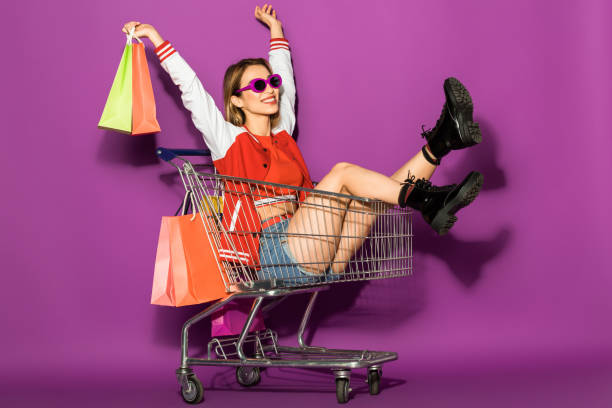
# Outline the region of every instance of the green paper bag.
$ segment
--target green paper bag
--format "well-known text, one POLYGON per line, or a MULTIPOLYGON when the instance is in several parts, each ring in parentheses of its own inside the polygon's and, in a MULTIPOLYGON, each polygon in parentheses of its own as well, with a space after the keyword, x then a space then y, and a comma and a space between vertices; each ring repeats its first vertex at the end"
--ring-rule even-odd
POLYGON ((128 35, 127 43, 124 49, 123 55, 116 74, 101 117, 97 127, 103 129, 108 129, 130 134, 132 129, 132 36, 128 35))

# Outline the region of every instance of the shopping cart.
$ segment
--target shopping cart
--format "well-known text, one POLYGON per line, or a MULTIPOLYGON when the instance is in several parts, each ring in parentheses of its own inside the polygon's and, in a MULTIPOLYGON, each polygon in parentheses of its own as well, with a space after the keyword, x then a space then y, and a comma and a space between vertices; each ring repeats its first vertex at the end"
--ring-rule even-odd
POLYGON ((366 368, 370 395, 379 394, 383 363, 398 359, 396 352, 330 349, 308 345, 304 339, 304 333, 319 292, 336 283, 403 277, 412 274, 412 214, 410 210, 389 205, 377 200, 216 174, 210 163, 206 172, 183 156, 210 156, 207 150, 185 150, 158 148, 157 155, 177 169, 186 191, 203 222, 204 231, 216 252, 215 257, 228 297, 218 301, 188 320, 183 326, 181 340, 181 365, 176 371, 183 399, 188 403, 197 403, 203 400, 203 386, 190 367, 198 365, 236 367, 236 381, 243 386, 252 386, 261 382, 260 369, 270 367, 326 368, 331 370, 335 377, 337 402, 342 403, 349 401, 351 369, 366 368), (228 218, 234 214, 221 213, 223 208, 231 208, 244 198, 261 205, 258 212, 262 220, 273 217, 280 212, 293 213, 298 207, 311 206, 313 216, 342 212, 346 221, 344 229, 335 231, 331 222, 315 233, 253 231, 234 224, 227 229, 228 218), (253 298, 253 304, 240 335, 212 338, 207 345, 207 358, 193 358, 188 355, 189 329, 229 302, 241 298, 253 298), (288 295, 311 294, 297 333, 298 347, 281 346, 278 342, 278 334, 272 330, 250 332, 250 327, 259 309, 265 312, 278 305, 288 295), (249 263, 245 256, 247 241, 268 234, 280 234, 283 240, 299 236, 302 247, 293 247, 293 251, 320 251, 319 261, 300 264, 269 264, 262 258, 256 263, 249 263), (325 252, 330 240, 339 242, 345 253, 339 261, 325 252), (308 272, 296 276, 295 270, 308 272), (305 201, 304 196, 314 197, 305 201), (264 216, 268 210, 270 217, 264 216))

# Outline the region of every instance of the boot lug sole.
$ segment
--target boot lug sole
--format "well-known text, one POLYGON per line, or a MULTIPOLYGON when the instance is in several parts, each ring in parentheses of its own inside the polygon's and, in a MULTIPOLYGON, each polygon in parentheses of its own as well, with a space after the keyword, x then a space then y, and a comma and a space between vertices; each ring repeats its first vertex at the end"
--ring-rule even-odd
POLYGON ((456 212, 465 207, 475 200, 479 193, 483 183, 483 177, 481 173, 477 172, 471 172, 466 178, 467 180, 454 198, 450 201, 441 209, 438 212, 431 223, 432 228, 440 235, 445 235, 452 227, 457 220, 456 212))
POLYGON ((447 106, 448 112, 458 131, 461 140, 467 147, 472 146, 481 142, 482 138, 481 132, 478 123, 473 122, 473 103, 470 94, 462 83, 455 78, 451 77, 446 79, 444 83, 444 90, 447 101, 447 106))

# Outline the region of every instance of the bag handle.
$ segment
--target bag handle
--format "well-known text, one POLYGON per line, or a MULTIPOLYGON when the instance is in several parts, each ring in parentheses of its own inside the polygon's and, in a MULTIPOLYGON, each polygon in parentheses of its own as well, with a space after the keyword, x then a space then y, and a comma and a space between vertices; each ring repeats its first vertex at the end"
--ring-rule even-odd
POLYGON ((141 39, 140 41, 140 38, 134 36, 135 28, 135 26, 131 28, 128 34, 126 34, 127 39, 126 44, 132 44, 132 39, 135 38, 138 42, 143 43, 141 39))
POLYGON ((189 210, 190 206, 191 206, 193 213, 193 217, 189 220, 192 221, 195 219, 196 215, 196 205, 195 207, 193 192, 187 190, 183 201, 173 216, 177 216, 180 211, 181 215, 181 216, 186 214, 189 210))

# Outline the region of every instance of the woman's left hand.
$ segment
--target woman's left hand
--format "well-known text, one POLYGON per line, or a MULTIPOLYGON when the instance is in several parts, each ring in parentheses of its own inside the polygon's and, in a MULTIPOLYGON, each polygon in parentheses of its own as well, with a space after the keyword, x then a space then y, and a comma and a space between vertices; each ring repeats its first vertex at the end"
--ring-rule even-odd
POLYGON ((264 4, 262 7, 256 6, 255 11, 255 17, 260 21, 267 25, 270 29, 275 25, 281 25, 280 21, 276 17, 276 11, 272 9, 272 5, 264 4))

